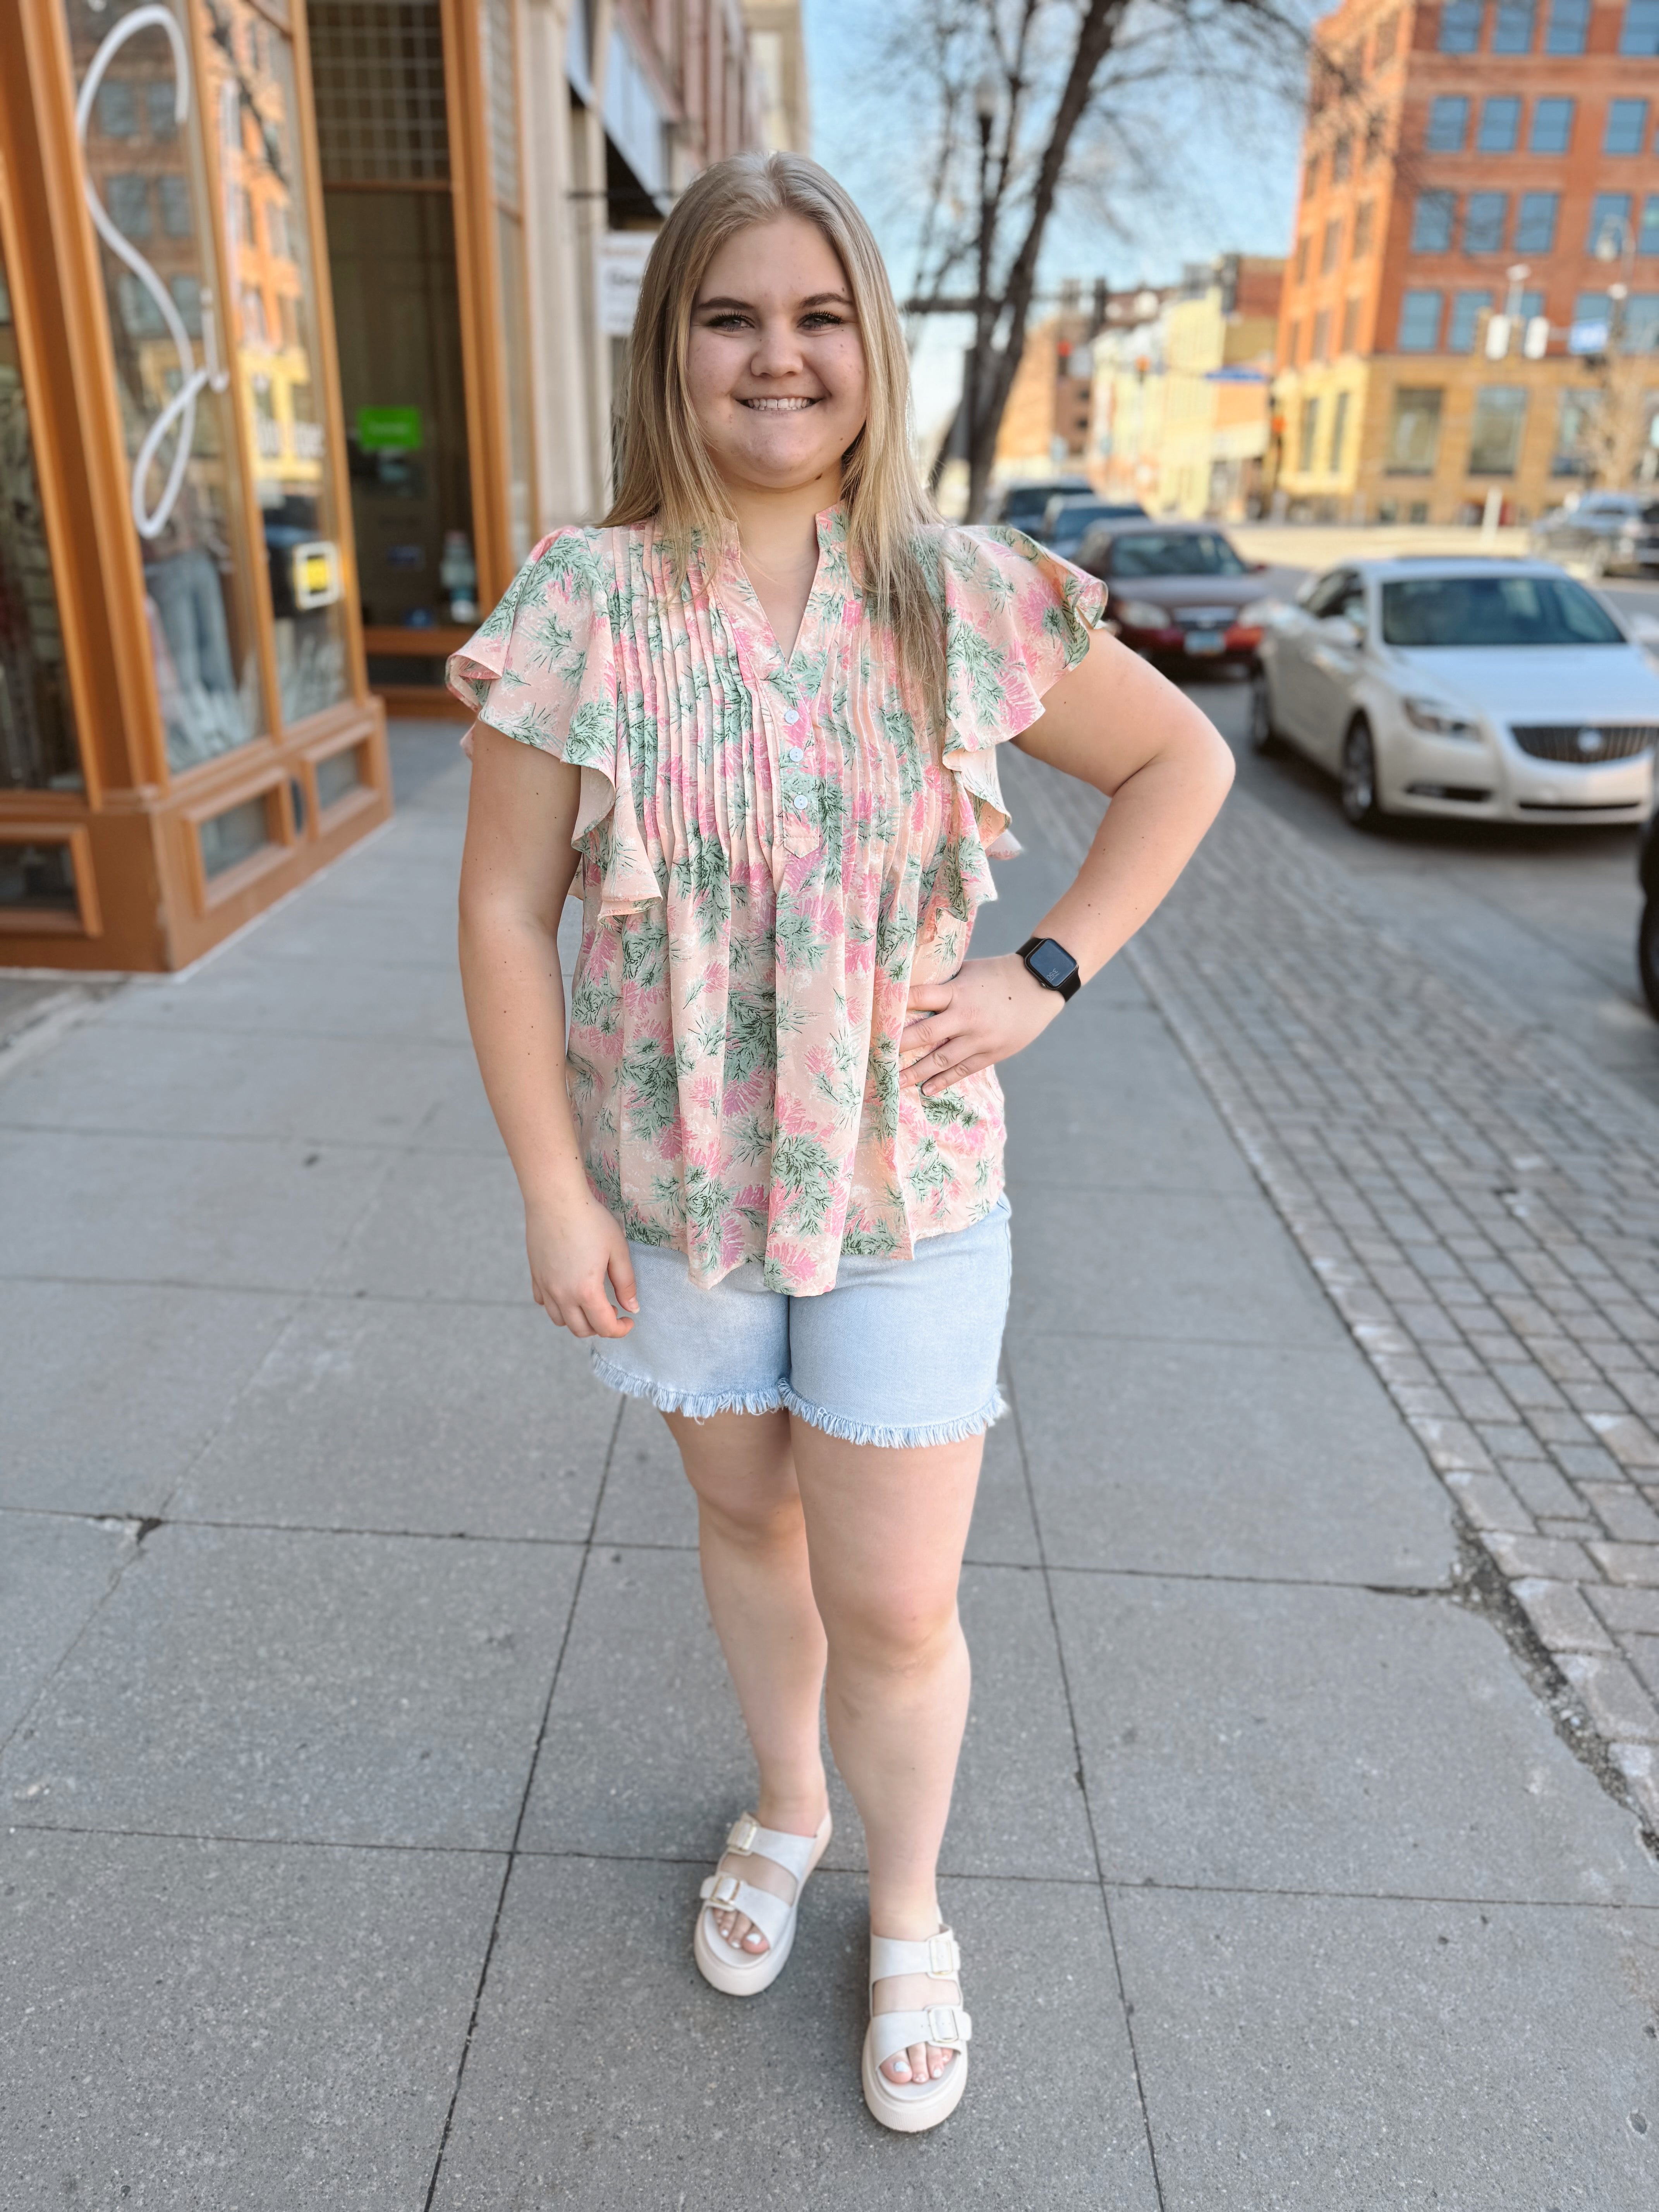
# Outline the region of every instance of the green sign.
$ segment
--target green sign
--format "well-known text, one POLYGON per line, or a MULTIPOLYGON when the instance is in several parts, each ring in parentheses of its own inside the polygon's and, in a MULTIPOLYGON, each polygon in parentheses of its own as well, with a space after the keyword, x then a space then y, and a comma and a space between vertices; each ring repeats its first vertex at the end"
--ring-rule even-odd
POLYGON ((404 453, 421 451, 423 444, 423 410, 414 405, 360 406, 356 419, 357 441, 362 451, 371 453, 404 453))

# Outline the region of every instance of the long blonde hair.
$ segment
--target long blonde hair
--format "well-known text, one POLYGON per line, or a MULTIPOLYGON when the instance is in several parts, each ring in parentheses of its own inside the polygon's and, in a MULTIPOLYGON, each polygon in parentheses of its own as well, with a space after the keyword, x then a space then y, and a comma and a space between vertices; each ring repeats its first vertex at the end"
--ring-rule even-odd
POLYGON ((655 519, 673 553, 684 560, 694 533, 729 517, 729 507, 697 428, 688 391, 686 368, 692 307, 711 260, 729 238, 744 229, 793 214, 817 226, 844 270, 862 337, 868 380, 866 422, 843 457, 842 492, 854 576, 871 614, 895 634, 906 686, 930 720, 943 714, 944 629, 926 535, 939 520, 918 479, 910 446, 908 362, 897 311, 881 254, 866 220, 845 190, 819 165, 798 154, 738 155, 703 170, 678 200, 649 253, 634 327, 622 422, 622 475, 605 525, 632 526, 655 519))

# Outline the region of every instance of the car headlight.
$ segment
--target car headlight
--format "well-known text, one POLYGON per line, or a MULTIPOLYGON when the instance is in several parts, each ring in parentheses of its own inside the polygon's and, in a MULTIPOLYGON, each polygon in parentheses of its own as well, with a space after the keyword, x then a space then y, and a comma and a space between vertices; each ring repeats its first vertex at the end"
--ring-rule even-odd
POLYGON ((1114 611, 1121 622, 1138 629, 1161 629, 1173 626, 1168 610, 1147 601, 1131 599, 1115 602, 1114 611))
POLYGON ((1449 706, 1428 699, 1407 696, 1402 702, 1407 719, 1415 727, 1439 738, 1478 742, 1481 734, 1476 725, 1449 706))

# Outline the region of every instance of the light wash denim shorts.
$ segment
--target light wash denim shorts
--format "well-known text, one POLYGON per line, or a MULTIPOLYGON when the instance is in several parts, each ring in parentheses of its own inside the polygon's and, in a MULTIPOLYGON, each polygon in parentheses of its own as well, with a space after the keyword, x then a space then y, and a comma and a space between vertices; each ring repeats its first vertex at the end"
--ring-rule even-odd
POLYGON ((703 1419, 725 1410, 758 1413, 784 1407, 816 1428, 852 1443, 910 1449, 979 1435, 1005 1411, 996 1377, 1012 1280, 1009 1206, 1004 1197, 980 1223, 919 1242, 909 1261, 843 1255, 833 1290, 807 1297, 768 1290, 758 1260, 739 1267, 709 1290, 692 1285, 683 1253, 630 1243, 641 1310, 629 1335, 592 1346, 593 1372, 605 1384, 666 1411, 703 1419))

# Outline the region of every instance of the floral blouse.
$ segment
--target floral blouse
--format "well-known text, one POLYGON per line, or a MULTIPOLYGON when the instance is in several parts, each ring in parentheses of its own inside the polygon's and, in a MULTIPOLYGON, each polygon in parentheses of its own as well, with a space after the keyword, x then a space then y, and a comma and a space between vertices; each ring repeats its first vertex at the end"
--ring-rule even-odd
POLYGON ((818 516, 819 563, 794 650, 786 660, 743 569, 735 529, 696 548, 682 584, 654 528, 561 529, 538 545, 493 613, 448 665, 451 689, 489 726, 579 767, 583 932, 568 1015, 568 1079, 590 1186, 635 1241, 683 1249, 699 1285, 761 1257, 767 1286, 801 1296, 832 1288, 842 1252, 908 1259, 920 1239, 972 1224, 1001 1195, 1004 1129, 1000 1085, 988 1068, 932 1099, 900 1085, 899 1046, 911 983, 951 976, 965 957, 976 906, 994 896, 986 850, 1006 828, 995 750, 1040 716, 1042 694, 1085 656, 1104 589, 1017 532, 939 527, 927 541, 945 621, 949 732, 941 762, 904 708, 891 638, 866 617, 848 555, 843 508, 818 516))

